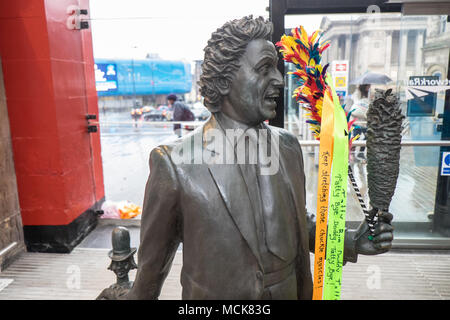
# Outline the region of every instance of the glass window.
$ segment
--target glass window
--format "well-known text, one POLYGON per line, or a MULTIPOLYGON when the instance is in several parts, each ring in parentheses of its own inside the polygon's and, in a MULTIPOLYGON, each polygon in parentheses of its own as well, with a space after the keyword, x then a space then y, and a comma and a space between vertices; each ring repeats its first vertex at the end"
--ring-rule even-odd
POLYGON ((344 59, 345 57, 345 37, 346 36, 343 35, 339 36, 339 40, 338 44, 339 50, 339 59, 344 59))
MULTIPOLYGON (((330 15, 285 16, 286 29, 290 29, 302 24, 309 33, 321 28, 324 32, 322 39, 330 41, 331 47, 323 54, 323 63, 329 63, 333 74, 333 65, 337 63, 346 65, 349 69, 343 86, 335 89, 341 91, 346 110, 350 110, 365 96, 353 80, 367 72, 371 72, 385 75, 393 81, 386 84, 370 84, 368 95, 369 103, 373 98, 375 89, 385 89, 392 88, 399 97, 402 110, 406 117, 404 124, 403 141, 434 141, 441 140, 442 119, 438 116, 444 112, 445 89, 436 88, 445 84, 449 61, 450 33, 447 27, 447 16, 404 16, 398 13, 381 13, 375 20, 371 14, 349 15, 340 14, 330 15), (414 84, 421 84, 422 88, 414 88, 414 84)), ((403 146, 401 151, 400 172, 394 197, 391 203, 390 210, 394 215, 393 223, 396 229, 396 243, 415 243, 426 240, 435 244, 443 241, 450 246, 450 222, 447 226, 441 212, 436 210, 437 182, 440 176, 439 167, 441 148, 437 146, 414 146, 403 146)), ((303 146, 307 180, 307 210, 315 211, 316 197, 318 147, 303 146)), ((364 147, 356 147, 351 152, 350 164, 362 193, 368 203, 367 173, 364 147)), ((300 140, 313 140, 312 136, 303 118, 305 112, 300 109, 298 118, 289 118, 287 122, 290 130, 297 134, 300 140)), ((348 189, 348 201, 347 220, 357 222, 363 219, 363 214, 353 190, 348 189)), ((296 83, 289 78, 287 82, 287 96, 291 96, 296 83)), ((299 106, 295 101, 289 101, 291 109, 299 106)), ((368 124, 360 120, 359 125, 364 126, 368 124)))
POLYGON ((390 57, 391 61, 391 65, 398 65, 399 61, 399 40, 400 34, 399 30, 393 30, 391 36, 391 53, 390 57))
POLYGON ((416 48, 417 34, 415 30, 411 30, 408 32, 407 41, 407 51, 406 62, 408 65, 412 65, 415 63, 416 53, 416 48))

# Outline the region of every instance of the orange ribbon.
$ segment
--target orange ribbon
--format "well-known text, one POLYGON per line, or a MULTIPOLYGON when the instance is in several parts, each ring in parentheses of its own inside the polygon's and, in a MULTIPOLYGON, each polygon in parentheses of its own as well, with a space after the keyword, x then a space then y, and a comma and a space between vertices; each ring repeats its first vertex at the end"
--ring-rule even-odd
POLYGON ((326 246, 329 196, 330 182, 333 154, 334 113, 334 103, 327 89, 324 94, 323 103, 320 137, 319 157, 318 180, 317 205, 316 234, 315 239, 314 285, 313 288, 313 300, 322 300, 324 279, 324 273, 326 246))

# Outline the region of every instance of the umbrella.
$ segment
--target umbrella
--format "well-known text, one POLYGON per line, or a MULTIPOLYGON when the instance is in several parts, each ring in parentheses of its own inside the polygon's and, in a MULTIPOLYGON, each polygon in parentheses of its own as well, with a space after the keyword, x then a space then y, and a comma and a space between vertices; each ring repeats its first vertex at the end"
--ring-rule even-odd
POLYGON ((352 81, 351 80, 351 84, 361 85, 368 84, 386 84, 393 81, 389 77, 383 74, 370 72, 367 72, 357 78, 352 81))

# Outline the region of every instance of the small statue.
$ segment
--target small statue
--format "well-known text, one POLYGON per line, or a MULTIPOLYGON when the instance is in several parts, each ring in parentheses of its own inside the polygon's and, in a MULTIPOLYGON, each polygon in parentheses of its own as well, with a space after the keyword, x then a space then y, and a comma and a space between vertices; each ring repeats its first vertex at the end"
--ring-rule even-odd
POLYGON ((130 237, 128 229, 124 227, 116 227, 112 233, 112 243, 113 249, 108 254, 112 261, 108 269, 114 272, 117 277, 117 282, 109 287, 103 290, 96 300, 116 300, 125 295, 126 295, 133 285, 133 281, 129 281, 128 274, 130 270, 138 268, 134 260, 134 255, 136 251, 136 248, 130 248, 130 237))

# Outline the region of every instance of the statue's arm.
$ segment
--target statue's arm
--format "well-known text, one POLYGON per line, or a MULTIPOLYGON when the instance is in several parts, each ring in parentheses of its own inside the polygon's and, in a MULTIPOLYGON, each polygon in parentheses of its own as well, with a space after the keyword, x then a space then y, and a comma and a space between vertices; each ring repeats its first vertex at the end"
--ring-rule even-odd
POLYGON ((140 245, 138 253, 138 268, 134 284, 126 299, 157 299, 159 295, 164 281, 167 276, 180 241, 180 220, 178 212, 178 194, 179 187, 176 173, 166 150, 162 147, 158 147, 151 152, 150 159, 150 175, 148 179, 145 191, 140 234, 140 245))

